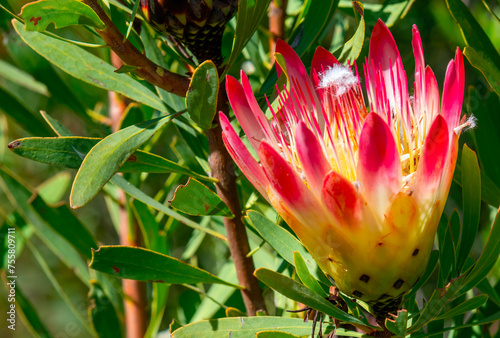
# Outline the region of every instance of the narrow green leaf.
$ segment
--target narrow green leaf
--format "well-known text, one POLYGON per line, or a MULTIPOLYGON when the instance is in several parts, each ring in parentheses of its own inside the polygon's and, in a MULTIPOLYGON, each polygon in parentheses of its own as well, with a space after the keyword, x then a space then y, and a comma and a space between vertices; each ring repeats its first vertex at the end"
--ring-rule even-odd
POLYGON ((12 23, 16 31, 27 44, 34 50, 53 64, 74 77, 90 84, 109 91, 114 91, 132 99, 161 111, 165 112, 166 108, 158 97, 142 84, 127 75, 115 73, 115 68, 101 59, 81 48, 70 43, 58 40, 37 32, 29 32, 24 30, 22 23, 13 20, 12 23))
POLYGON ((180 185, 175 192, 174 197, 170 203, 173 208, 177 210, 194 216, 209 215, 215 216, 216 215, 224 216, 232 218, 234 216, 226 205, 217 194, 213 192, 206 186, 191 177, 186 185, 180 185))
POLYGON ((240 55, 244 48, 250 40, 261 21, 267 13, 269 5, 271 0, 256 1, 248 0, 239 0, 238 7, 237 20, 233 43, 232 50, 227 62, 227 69, 228 71, 240 55))
MULTIPOLYGON (((15 284, 15 298, 6 297, 9 303, 8 308, 6 311, 6 327, 15 331, 16 323, 16 314, 19 314, 22 321, 25 326, 32 335, 33 337, 48 338, 52 336, 47 329, 41 320, 36 309, 26 297, 20 285, 15 284), (14 315, 12 318, 10 311, 13 311, 14 315)), ((2 274, 2 278, 7 289, 7 292, 10 291, 10 286, 6 283, 11 283, 12 281, 8 279, 2 274)))
POLYGON ((166 123, 173 117, 169 115, 131 126, 114 133, 108 136, 102 140, 92 148, 83 161, 73 183, 70 199, 72 208, 78 208, 85 205, 94 198, 104 185, 119 169, 127 160, 133 152, 153 136, 166 123))
POLYGON ((487 55, 485 55, 485 52, 476 50, 471 47, 465 47, 463 52, 471 64, 473 66, 481 72, 489 84, 496 93, 500 96, 500 70, 498 64, 495 64, 493 60, 487 55))
POLYGON ((72 175, 67 171, 61 171, 56 174, 38 186, 36 190, 38 194, 47 204, 52 205, 56 204, 61 202, 65 195, 71 185, 72 179, 72 175))
POLYGON ((33 135, 49 136, 55 134, 47 126, 40 117, 40 115, 27 108, 13 96, 2 88, 0 86, 0 110, 18 124, 22 128, 33 135))
POLYGON ((98 248, 97 243, 90 231, 84 226, 65 204, 52 208, 46 204, 40 196, 37 196, 31 200, 31 204, 36 211, 48 224, 70 244, 82 254, 87 259, 91 259, 92 256, 91 251, 98 248))
POLYGON ((100 29, 104 29, 105 25, 94 11, 88 6, 80 1, 74 0, 43 0, 30 3, 23 7, 20 15, 25 21, 25 29, 28 31, 44 31, 49 24, 53 23, 56 28, 60 28, 75 25, 88 25, 100 29))
POLYGON ((216 283, 228 285, 237 288, 242 288, 241 286, 229 283, 220 279, 206 271, 190 265, 172 257, 138 247, 116 246, 101 246, 98 251, 93 251, 93 256, 89 267, 95 270, 100 271, 121 278, 143 281, 173 284, 216 283))
POLYGON ((300 338, 300 336, 289 333, 273 330, 270 330, 266 331, 256 332, 256 338, 300 338))
POLYGON ((266 285, 278 292, 291 299, 309 306, 316 310, 324 313, 329 316, 347 323, 357 324, 367 326, 362 321, 349 315, 333 305, 323 297, 296 281, 292 279, 271 270, 263 268, 255 270, 255 276, 266 285))
POLYGON ((428 264, 426 270, 423 275, 418 281, 412 288, 409 294, 405 296, 405 302, 413 297, 417 292, 429 279, 433 273, 436 268, 439 258, 439 251, 434 249, 431 253, 428 264))
MULTIPOLYGON (((395 1, 380 3, 364 3, 364 11, 366 22, 374 23, 380 18, 382 18, 385 24, 389 27, 393 26, 399 19, 404 18, 410 9, 412 5, 416 0, 404 0, 402 1, 395 1)), ((339 8, 350 15, 351 15, 352 11, 352 1, 346 0, 341 0, 339 4, 339 8)))
POLYGON ((135 198, 157 210, 164 213, 169 216, 190 227, 197 230, 205 232, 217 238, 222 240, 227 241, 226 237, 208 228, 204 228, 200 226, 196 223, 188 218, 175 212, 175 211, 160 203, 146 194, 119 175, 116 175, 111 178, 110 182, 118 187, 124 191, 131 196, 135 198))
POLYGON ((500 255, 500 241, 498 240, 500 237, 500 209, 499 207, 496 217, 489 234, 488 240, 478 260, 470 272, 466 277, 464 284, 465 284, 464 291, 465 292, 469 290, 473 287, 477 285, 489 272, 493 267, 497 260, 500 255))
POLYGON ((476 20, 466 5, 460 0, 446 0, 448 8, 454 19, 458 24, 464 39, 467 44, 469 50, 466 55, 470 63, 484 74, 487 80, 495 91, 500 95, 499 87, 500 75, 498 68, 500 61, 500 55, 483 29, 476 20))
POLYGON ((403 309, 404 310, 398 310, 397 312, 397 316, 394 318, 387 318, 385 321, 386 326, 390 331, 394 333, 399 337, 404 337, 406 336, 406 332, 408 319, 408 311, 403 309))
POLYGON ((255 338, 256 333, 266 330, 275 330, 299 336, 306 336, 311 334, 312 330, 312 320, 306 323, 300 318, 289 318, 266 316, 259 316, 255 317, 237 317, 216 319, 201 321, 186 325, 176 330, 172 334, 172 338, 195 338, 200 337, 223 338, 229 337, 236 338, 255 338))
POLYGON ((363 46, 365 33, 365 24, 363 6, 361 2, 357 1, 353 6, 358 10, 360 15, 360 19, 356 31, 352 37, 345 43, 340 54, 339 59, 342 62, 349 61, 351 65, 357 59, 361 52, 363 46))
POLYGON ((457 268, 461 271, 468 256, 471 250, 478 231, 481 203, 481 190, 479 164, 478 166, 477 158, 474 152, 464 144, 462 152, 462 157, 461 166, 462 170, 463 208, 463 227, 457 259, 457 268))
POLYGON ((23 87, 29 90, 48 97, 50 94, 45 84, 36 80, 32 75, 18 68, 3 60, 0 60, 0 77, 23 87))
POLYGON ((40 216, 29 202, 35 193, 26 188, 27 184, 4 167, 0 166, 0 186, 4 191, 13 205, 17 207, 19 212, 26 221, 33 226, 36 231, 36 235, 50 248, 53 253, 63 261, 66 266, 75 272, 75 274, 84 284, 88 284, 90 278, 88 268, 83 260, 76 250, 59 234, 54 231, 40 216))
POLYGON ((437 317, 433 320, 440 320, 454 317, 476 309, 481 306, 487 301, 488 297, 487 295, 480 295, 469 299, 450 310, 446 311, 445 313, 437 317))
POLYGON ((91 287, 89 296, 90 300, 90 304, 88 310, 90 319, 94 329, 98 336, 104 338, 108 337, 113 338, 118 338, 123 337, 120 328, 121 326, 115 309, 112 303, 103 290, 100 284, 96 280, 91 280, 91 287))
POLYGON ((321 271, 317 266, 313 258, 306 250, 303 246, 294 236, 284 229, 278 226, 261 214, 255 211, 248 211, 247 215, 251 223, 264 240, 270 244, 278 253, 282 257, 291 264, 294 265, 294 259, 293 252, 296 251, 303 257, 310 273, 318 280, 326 282, 328 286, 329 282, 321 271))
MULTIPOLYGON (((191 322, 196 322, 205 319, 212 318, 217 311, 221 308, 220 304, 224 304, 234 293, 235 289, 226 285, 216 284, 212 284, 206 295, 202 300, 200 304, 196 307, 196 311, 191 319, 191 322)), ((217 276, 224 280, 234 284, 238 283, 235 266, 233 261, 227 261, 220 270, 217 276)))
MULTIPOLYGON (((495 207, 500 207, 500 189, 491 178, 490 178, 481 170, 481 197, 483 201, 495 207)), ((457 164, 453 178, 454 182, 461 186, 462 182, 461 165, 457 164)))
POLYGON ((322 296, 328 296, 315 278, 311 275, 307 266, 302 256, 298 251, 294 251, 293 253, 296 270, 299 277, 303 284, 318 294, 322 296))
POLYGON ((72 301, 67 292, 67 289, 62 287, 62 286, 54 275, 46 261, 43 256, 34 245, 30 241, 25 242, 47 278, 50 282, 55 291, 67 306, 70 311, 73 315, 87 331, 87 334, 91 334, 91 329, 87 321, 72 301))
MULTIPOLYGON (((96 145, 103 139, 74 136, 76 137, 70 137, 42 138, 38 137, 26 138, 13 141, 8 145, 9 149, 18 155, 40 162, 73 169, 79 168, 82 163, 82 158, 96 145)), ((139 150, 134 152, 118 170, 120 172, 138 172, 161 173, 170 173, 175 172, 198 178, 199 180, 212 181, 216 179, 201 175, 172 161, 155 154, 139 150)))
POLYGON ((219 87, 219 81, 217 69, 211 60, 207 60, 197 67, 192 77, 186 96, 186 103, 189 114, 192 120, 202 128, 207 129, 211 128, 212 124, 217 108, 217 99, 219 87))

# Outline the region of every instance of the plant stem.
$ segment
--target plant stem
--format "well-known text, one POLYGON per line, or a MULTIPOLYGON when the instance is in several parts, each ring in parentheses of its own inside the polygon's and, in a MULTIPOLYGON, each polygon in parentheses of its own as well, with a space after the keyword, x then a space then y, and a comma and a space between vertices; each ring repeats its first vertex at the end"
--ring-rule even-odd
MULTIPOLYGON (((246 288, 242 292, 243 298, 248 315, 253 316, 259 310, 265 311, 265 306, 261 290, 257 279, 253 274, 255 268, 251 257, 247 257, 249 246, 245 227, 241 219, 241 212, 237 190, 234 169, 234 164, 222 141, 222 131, 219 125, 206 132, 209 144, 209 163, 213 176, 220 181, 216 184, 218 194, 227 205, 235 216, 233 219, 224 218, 231 255, 235 264, 238 279, 240 284, 246 288)), ((189 79, 184 76, 171 72, 155 64, 139 51, 128 41, 123 42, 123 36, 117 28, 99 5, 96 0, 83 0, 81 1, 91 7, 105 24, 106 28, 98 31, 100 36, 123 61, 127 65, 138 67, 134 72, 150 83, 167 91, 185 98, 189 83, 189 79)), ((223 81, 218 99, 218 111, 228 112, 228 104, 223 81)))
MULTIPOLYGON (((131 338, 143 338, 147 329, 147 325, 148 321, 146 313, 147 305, 147 300, 145 284, 139 281, 126 279, 122 279, 122 284, 123 292, 125 296, 123 300, 124 306, 126 337, 131 338)), ((133 219, 129 218, 129 213, 126 208, 127 198, 123 190, 119 190, 119 196, 120 204, 119 208, 120 230, 119 228, 120 244, 127 246, 140 246, 140 231, 138 225, 133 219)), ((122 117, 129 103, 128 99, 114 92, 108 92, 109 102, 109 113, 113 132, 117 131, 122 117)), ((122 60, 113 52, 111 52, 111 59, 113 66, 118 68, 123 65, 122 60)))
POLYGON ((184 97, 189 85, 189 78, 169 71, 161 67, 150 60, 143 54, 129 41, 123 41, 124 37, 99 5, 96 0, 83 0, 81 1, 93 9, 106 26, 103 30, 96 30, 101 37, 121 59, 123 63, 130 66, 137 67, 134 71, 140 77, 152 84, 176 95, 184 97))
MULTIPOLYGON (((274 53, 276 41, 276 39, 285 39, 285 25, 287 2, 289 0, 272 0, 269 6, 269 29, 272 35, 269 42, 270 44, 270 54, 274 53)), ((272 58, 272 62, 274 62, 274 58, 272 58)))
MULTIPOLYGON (((209 156, 208 161, 212 172, 212 176, 220 180, 216 185, 217 193, 221 199, 225 202, 235 217, 231 219, 224 218, 224 224, 226 229, 230 252, 234 262, 239 283, 246 288, 241 290, 247 313, 250 316, 254 316, 258 310, 266 311, 265 305, 261 290, 257 279, 253 274, 255 269, 252 258, 247 256, 250 250, 245 227, 241 219, 241 211, 236 183, 236 176, 234 170, 234 163, 224 145, 222 138, 222 131, 217 116, 214 122, 218 124, 216 127, 206 131, 209 145, 209 156)), ((217 111, 221 111, 228 115, 228 103, 225 88, 225 81, 223 81, 220 86, 217 111)))

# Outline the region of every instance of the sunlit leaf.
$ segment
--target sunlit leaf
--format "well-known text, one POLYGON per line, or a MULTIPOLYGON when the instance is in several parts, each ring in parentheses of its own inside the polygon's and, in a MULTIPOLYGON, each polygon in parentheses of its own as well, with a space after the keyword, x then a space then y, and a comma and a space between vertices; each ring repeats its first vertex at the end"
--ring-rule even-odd
POLYGON ((73 25, 87 25, 101 29, 105 27, 105 25, 91 8, 82 2, 75 0, 42 0, 27 4, 23 7, 20 15, 25 21, 25 27, 27 31, 44 31, 49 24, 53 23, 56 28, 60 28, 73 25))
POLYGON ((189 115, 194 122, 204 129, 209 129, 212 125, 212 121, 216 113, 218 92, 219 88, 219 80, 217 70, 212 61, 205 61, 198 67, 196 69, 192 77, 186 96, 186 103, 189 115))
POLYGON ((216 283, 228 285, 237 288, 241 288, 240 286, 226 282, 203 270, 190 265, 172 257, 142 248, 137 247, 117 246, 101 246, 98 251, 93 251, 92 260, 89 267, 96 270, 121 278, 144 281, 173 284, 216 283))

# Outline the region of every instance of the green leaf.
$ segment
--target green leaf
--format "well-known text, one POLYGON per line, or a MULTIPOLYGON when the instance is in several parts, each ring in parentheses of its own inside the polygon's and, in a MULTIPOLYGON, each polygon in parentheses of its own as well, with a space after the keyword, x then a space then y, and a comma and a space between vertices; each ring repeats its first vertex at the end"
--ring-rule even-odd
POLYGON ((493 60, 483 51, 478 51, 471 47, 465 47, 463 52, 471 64, 481 72, 491 87, 499 96, 500 94, 500 69, 498 64, 495 64, 493 60))
POLYGON ((174 284, 215 283, 227 285, 237 288, 243 287, 222 280, 204 270, 197 268, 172 257, 142 248, 137 247, 117 246, 101 246, 98 251, 93 251, 92 260, 89 267, 95 270, 100 271, 121 278, 143 281, 174 284))
POLYGON ((307 5, 307 11, 304 12, 299 25, 295 27, 289 39, 289 45, 292 46, 299 56, 303 56, 306 51, 310 50, 316 45, 318 40, 323 33, 326 27, 330 22, 337 8, 339 1, 337 0, 325 2, 324 0, 309 0, 307 5))
POLYGON ((208 228, 204 228, 200 226, 196 223, 188 218, 175 212, 175 211, 160 203, 146 194, 119 175, 116 175, 111 178, 110 182, 117 186, 131 196, 140 201, 165 214, 194 229, 205 232, 217 238, 222 240, 227 241, 226 237, 208 228))
MULTIPOLYGON (((500 206, 500 188, 481 170, 481 197, 483 201, 495 207, 500 206)), ((454 182, 461 186, 462 182, 461 165, 457 164, 455 170, 453 178, 454 182)))
MULTIPOLYGON (((200 304, 196 307, 196 311, 191 319, 191 322, 196 322, 205 319, 213 317, 216 312, 221 308, 220 304, 224 304, 234 293, 235 289, 226 285, 216 284, 212 284, 206 295, 202 300, 200 304)), ((235 266, 233 261, 227 261, 220 270, 217 276, 222 279, 231 283, 238 283, 235 266)))
POLYGON ((500 95, 500 72, 498 66, 500 63, 500 56, 488 36, 471 13, 468 7, 460 0, 446 0, 448 8, 454 19, 458 24, 464 39, 468 46, 463 52, 469 60, 470 63, 484 74, 487 80, 495 91, 500 95), (466 54, 464 53, 469 48, 466 54))
POLYGON ((53 205, 59 203, 64 197, 67 191, 71 184, 72 180, 72 175, 67 171, 61 171, 45 181, 40 185, 36 188, 39 196, 48 204, 53 205))
POLYGON ((359 56, 363 47, 365 32, 365 24, 363 6, 362 2, 356 1, 358 2, 353 3, 355 10, 359 10, 360 18, 356 31, 352 37, 343 45, 341 53, 338 59, 342 62, 349 61, 351 65, 359 56))
POLYGON ((488 240, 478 260, 475 264, 471 271, 467 275, 464 284, 466 284, 464 288, 464 292, 467 291, 478 284, 491 270, 500 255, 500 241, 498 240, 500 237, 500 209, 499 207, 496 217, 489 234, 488 240))
POLYGON ((256 333, 255 337, 258 338, 300 338, 300 336, 292 334, 274 330, 269 330, 267 331, 263 331, 256 333))
MULTIPOLYGON (((13 141, 8 145, 10 150, 18 155, 40 162, 73 169, 77 169, 81 166, 83 157, 97 144, 102 140, 98 138, 78 137, 72 137, 40 138, 38 137, 26 138, 13 141)), ((138 150, 134 152, 118 170, 120 172, 138 172, 161 173, 170 173, 175 172, 198 178, 198 179, 208 181, 215 181, 215 179, 201 175, 158 155, 143 151, 138 150)))
POLYGON ((90 84, 109 91, 114 91, 131 99, 149 106, 161 111, 165 112, 166 108, 158 97, 142 84, 127 75, 115 73, 115 68, 101 59, 81 48, 70 43, 58 40, 37 32, 29 32, 24 30, 22 23, 13 20, 12 23, 16 31, 27 44, 38 53, 53 64, 74 77, 90 84))
POLYGON ((94 11, 88 6, 80 1, 74 0, 43 0, 30 3, 23 7, 20 15, 25 21, 25 29, 28 31, 44 31, 50 23, 54 23, 55 28, 60 28, 75 25, 88 25, 100 29, 104 29, 105 25, 94 11))
POLYGON ((397 311, 397 315, 396 317, 392 319, 387 318, 385 321, 386 326, 390 331, 394 333, 398 336, 400 337, 404 337, 406 336, 406 332, 408 319, 408 311, 403 309, 404 310, 399 310, 397 311))
POLYGON ((78 208, 85 205, 94 198, 104 185, 119 169, 127 160, 133 152, 153 136, 166 123, 170 121, 173 115, 169 115, 131 126, 114 133, 108 136, 102 140, 92 148, 83 161, 73 183, 70 199, 72 208, 78 208))
POLYGON ((407 331, 408 333, 412 333, 417 332, 425 325, 436 318, 442 311, 447 304, 456 297, 463 286, 464 277, 452 281, 445 288, 436 289, 422 311, 419 317, 407 331))
POLYGON ((303 246, 294 236, 284 229, 278 226, 260 213, 250 210, 247 214, 250 221, 253 226, 265 241, 271 245, 278 253, 282 257, 291 264, 294 265, 294 259, 293 252, 296 251, 302 256, 311 274, 317 279, 321 281, 325 281, 327 285, 330 284, 324 275, 319 269, 311 255, 306 250, 303 246))
POLYGON ((255 270, 255 276, 266 285, 278 292, 291 299, 309 306, 316 310, 324 313, 329 316, 347 323, 362 325, 366 327, 367 325, 360 320, 342 311, 324 298, 293 279, 287 277, 271 270, 263 268, 255 270))
POLYGON ((170 203, 173 208, 177 210, 194 216, 209 215, 216 216, 214 215, 224 216, 232 218, 234 216, 226 205, 217 194, 213 192, 206 186, 194 179, 189 178, 187 185, 180 185, 175 192, 174 197, 170 203))
POLYGON ((91 254, 92 249, 97 249, 98 247, 97 243, 94 237, 90 232, 78 219, 65 204, 57 207, 52 208, 47 205, 41 197, 37 196, 31 200, 31 204, 36 211, 50 226, 53 229, 58 233, 87 259, 91 259, 92 255, 91 254))
POLYGON ((481 306, 487 301, 488 297, 487 295, 480 295, 469 299, 450 310, 448 310, 442 315, 435 318, 434 320, 440 320, 454 317, 476 309, 481 306))
POLYGON ((90 297, 90 304, 88 310, 90 319, 94 329, 98 336, 99 337, 114 337, 118 338, 122 337, 120 329, 121 326, 115 309, 112 303, 103 290, 100 284, 96 281, 92 279, 89 299, 90 297))
POLYGON ((7 80, 12 82, 29 90, 48 97, 50 94, 45 84, 36 80, 31 74, 27 73, 20 69, 3 60, 0 60, 0 77, 7 80))
POLYGON ((27 108, 13 96, 2 88, 0 86, 0 110, 18 124, 22 128, 33 135, 49 136, 55 134, 47 126, 40 117, 40 115, 27 108))
MULTIPOLYGON (((404 18, 410 9, 412 5, 416 0, 403 0, 401 1, 386 1, 382 3, 364 3, 364 11, 366 22, 375 23, 379 18, 383 20, 385 24, 389 27, 393 26, 400 18, 404 18)), ((341 0, 339 6, 345 13, 352 12, 352 2, 347 0, 341 0)))
POLYGON ((250 0, 240 0, 238 4, 238 9, 236 27, 231 54, 228 59, 226 69, 229 70, 233 64, 240 55, 244 48, 250 40, 261 21, 267 13, 269 5, 271 0, 254 1, 250 0))
POLYGON ((461 163, 462 173, 463 205, 463 228, 457 259, 457 268, 461 271, 471 250, 478 231, 481 203, 481 188, 479 167, 475 153, 464 144, 462 152, 462 159, 461 163))
POLYGON ((172 333, 172 338, 195 338, 199 337, 222 338, 230 337, 235 338, 255 338, 256 333, 266 330, 275 330, 299 336, 306 336, 311 334, 312 330, 312 322, 305 323, 301 318, 289 318, 266 316, 258 316, 256 317, 239 317, 225 318, 201 321, 186 325, 178 329, 172 333))
POLYGON ((299 252, 295 251, 293 253, 296 270, 299 277, 303 284, 318 294, 322 296, 328 296, 315 278, 311 275, 303 258, 299 252))
POLYGON ((412 299, 420 288, 425 284, 426 284, 429 279, 433 273, 437 265, 439 257, 439 251, 435 250, 434 249, 431 253, 428 264, 426 270, 423 275, 418 281, 412 288, 409 294, 405 296, 405 302, 410 299, 412 299))
POLYGON ((57 233, 42 219, 38 213, 28 201, 33 197, 33 192, 26 188, 27 184, 23 182, 7 169, 0 165, 0 186, 4 191, 13 205, 17 207, 19 212, 23 217, 36 231, 36 235, 62 260, 80 279, 84 284, 88 284, 90 278, 87 266, 79 254, 61 235, 57 233))
POLYGON ((208 60, 197 67, 193 75, 186 95, 186 103, 189 115, 194 122, 204 129, 208 129, 212 127, 212 122, 216 113, 217 107, 217 99, 219 87, 219 80, 217 70, 212 61, 208 60))
MULTIPOLYGON (((20 318, 25 326, 33 337, 48 338, 52 336, 47 329, 41 320, 36 309, 25 296, 20 285, 16 284, 15 289, 15 303, 9 303, 9 308, 4 312, 7 312, 6 318, 6 327, 13 325, 15 331, 16 315, 14 315, 14 320, 10 322, 10 315, 8 312, 11 311, 13 304, 14 306, 14 313, 21 314, 20 318)), ((10 287, 6 283, 12 282, 3 276, 2 276, 6 287, 10 287)), ((7 298, 10 302, 11 299, 7 298)), ((10 289, 6 290, 10 292, 10 289)))

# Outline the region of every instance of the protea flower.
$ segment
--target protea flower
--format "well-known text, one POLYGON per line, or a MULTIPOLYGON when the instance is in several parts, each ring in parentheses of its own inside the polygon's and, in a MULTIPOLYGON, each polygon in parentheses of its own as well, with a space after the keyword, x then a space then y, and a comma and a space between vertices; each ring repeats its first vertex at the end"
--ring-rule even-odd
POLYGON ((141 6, 146 19, 155 25, 158 29, 171 35, 186 46, 196 57, 200 63, 206 60, 212 60, 217 66, 222 62, 221 47, 223 34, 225 26, 235 14, 238 4, 238 0, 141 0, 141 6))
POLYGON ((369 105, 364 101, 358 69, 342 65, 326 49, 318 48, 313 58, 310 77, 296 53, 284 41, 278 41, 275 51, 283 56, 287 67, 277 71, 286 73, 289 85, 278 92, 278 108, 269 107, 271 119, 267 118, 256 101, 246 75, 241 73, 241 84, 231 76, 226 78, 227 94, 237 119, 260 160, 260 165, 244 145, 224 114, 219 114, 225 145, 242 172, 291 227, 325 273, 332 277, 340 290, 371 305, 377 317, 383 318, 400 307, 402 296, 412 288, 424 272, 430 255, 436 230, 449 190, 456 161, 459 135, 466 123, 460 118, 464 89, 464 70, 462 54, 459 48, 447 67, 441 103, 437 81, 431 69, 425 66, 421 40, 417 27, 413 26, 413 46, 415 58, 414 95, 409 95, 406 75, 394 38, 383 22, 379 20, 373 30, 368 58, 363 66, 369 105))

